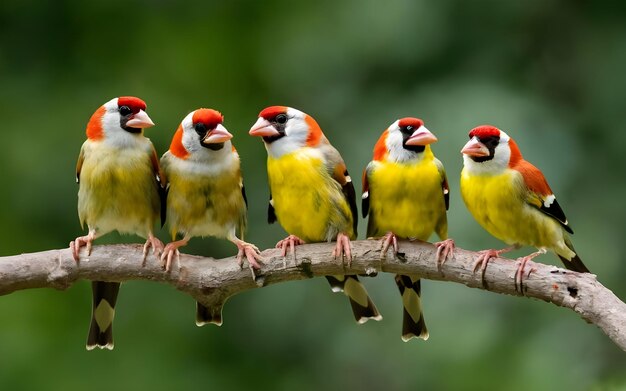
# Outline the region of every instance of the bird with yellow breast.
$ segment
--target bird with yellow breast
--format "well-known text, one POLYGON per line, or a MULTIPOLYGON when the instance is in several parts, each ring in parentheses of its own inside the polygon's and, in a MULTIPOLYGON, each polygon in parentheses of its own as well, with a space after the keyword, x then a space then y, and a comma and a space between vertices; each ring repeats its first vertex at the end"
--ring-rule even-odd
MULTIPOLYGON (((374 147, 373 159, 364 170, 363 179, 362 212, 364 217, 369 216, 367 233, 368 237, 383 237, 381 244, 381 258, 384 258, 389 247, 393 248, 394 255, 398 253, 397 238, 427 241, 435 231, 442 241, 437 243, 437 263, 443 263, 453 253, 454 242, 447 238, 447 218, 446 213, 449 203, 449 188, 443 165, 434 155, 429 145, 438 140, 424 125, 423 120, 416 118, 402 118, 391 124, 383 133, 374 147)), ((402 338, 405 342, 413 338, 428 339, 429 334, 424 321, 420 297, 421 293, 421 284, 419 275, 396 275, 395 280, 403 299, 403 317, 402 338)))
POLYGON ((522 291, 525 264, 535 257, 549 250, 555 253, 562 261, 566 268, 580 272, 589 272, 576 252, 568 235, 573 233, 566 217, 544 176, 540 170, 524 159, 515 141, 505 132, 493 126, 483 125, 469 131, 469 140, 462 149, 464 165, 461 175, 461 194, 468 209, 481 226, 494 236, 511 246, 500 250, 491 249, 482 251, 475 264, 475 271, 479 266, 483 274, 490 259, 497 257, 501 254, 524 245, 536 247, 538 251, 519 259, 519 265, 515 278, 515 284, 522 291))
MULTIPOLYGON (((69 244, 75 260, 79 261, 81 247, 86 247, 87 255, 91 254, 92 243, 95 239, 114 230, 126 234, 135 234, 147 239, 144 248, 144 263, 150 246, 158 256, 163 249, 163 243, 153 235, 154 221, 165 217, 161 213, 164 178, 160 170, 158 157, 150 140, 144 136, 143 129, 155 125, 146 113, 146 103, 139 98, 126 96, 112 99, 95 111, 86 127, 87 140, 82 145, 76 169, 76 180, 79 185, 78 200, 78 211, 81 225, 87 224, 89 234, 77 238, 69 244)), ((86 348, 90 350, 96 347, 110 349, 114 347, 112 326, 120 283, 112 282, 92 281, 93 297, 92 318, 86 348)))
MULTIPOLYGON (((261 257, 257 247, 242 240, 247 223, 247 202, 241 173, 239 156, 231 141, 232 135, 224 126, 222 114, 215 110, 202 108, 194 111, 184 118, 175 133, 169 149, 161 158, 161 164, 168 179, 167 196, 167 208, 168 224, 173 240, 180 233, 183 237, 166 245, 162 257, 166 271, 170 269, 174 257, 178 257, 180 247, 187 245, 190 239, 195 236, 210 236, 228 239, 238 247, 237 259, 241 267, 245 256, 252 268, 260 268, 261 257)), ((196 323, 199 326, 209 323, 220 325, 222 321, 221 314, 212 312, 201 304, 197 302, 196 323)))
MULTIPOLYGON (((295 256, 295 245, 313 242, 337 241, 331 256, 345 258, 351 263, 352 257, 350 240, 357 237, 357 213, 354 187, 341 155, 330 143, 313 117, 296 109, 283 106, 272 106, 261 111, 257 120, 250 130, 250 135, 262 137, 268 154, 267 168, 270 191, 270 200, 268 210, 268 221, 272 223, 278 220, 289 236, 277 243, 284 257, 289 251, 295 256)), ((344 292, 349 298, 356 321, 361 324, 370 319, 381 320, 381 316, 364 287, 355 275, 341 276, 326 276, 334 292, 344 292)))

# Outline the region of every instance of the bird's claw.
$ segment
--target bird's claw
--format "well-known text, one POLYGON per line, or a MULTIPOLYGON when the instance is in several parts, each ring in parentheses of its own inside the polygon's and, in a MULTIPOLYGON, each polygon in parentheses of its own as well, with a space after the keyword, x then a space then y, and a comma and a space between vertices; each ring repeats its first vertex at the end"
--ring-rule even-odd
POLYGON ((393 248, 393 253, 395 257, 398 253, 398 246, 397 239, 396 235, 391 232, 389 232, 382 238, 381 243, 381 251, 380 258, 381 260, 385 259, 388 250, 390 246, 393 248))
MULTIPOLYGON (((524 257, 517 258, 517 262, 519 263, 518 268, 515 274, 515 284, 516 290, 523 294, 524 294, 523 285, 524 274, 524 270, 528 262, 533 264, 532 259, 539 255, 546 253, 546 249, 539 249, 539 251, 535 252, 524 257)), ((528 278, 532 272, 536 271, 536 269, 533 265, 528 271, 526 274, 526 278, 528 278)))
POLYGON ((238 264, 242 269, 243 265, 243 258, 245 257, 248 261, 251 267, 255 269, 260 269, 264 258, 260 254, 260 250, 254 244, 242 242, 243 243, 237 243, 238 250, 237 259, 238 264))
POLYGON ((177 246, 170 246, 170 242, 165 248, 160 258, 161 262, 161 267, 167 272, 171 271, 171 266, 175 257, 177 263, 180 265, 180 253, 177 246))
POLYGON ((303 240, 298 237, 294 235, 289 235, 288 237, 280 241, 276 244, 275 248, 281 248, 281 255, 283 258, 283 267, 286 268, 286 262, 287 250, 291 254, 295 262, 296 259, 296 251, 295 246, 305 244, 303 240))
POLYGON ((153 249, 153 253, 157 258, 162 256, 165 247, 161 240, 150 234, 143 247, 143 251, 142 266, 145 266, 145 264, 150 247, 154 248, 153 249))
POLYGON ((334 249, 332 253, 333 259, 337 259, 337 257, 341 256, 342 260, 347 259, 348 261, 348 267, 352 266, 351 265, 352 259, 351 245, 349 237, 343 233, 339 233, 336 240, 336 244, 334 249))
POLYGON ((437 247, 436 253, 436 257, 438 269, 440 269, 447 260, 448 258, 452 258, 454 255, 455 244, 453 239, 447 239, 433 244, 437 247))
POLYGON ((473 266, 473 270, 474 274, 479 268, 481 273, 481 281, 484 287, 485 283, 485 274, 487 266, 491 259, 494 259, 498 257, 500 253, 500 251, 492 249, 487 250, 479 251, 479 255, 476 259, 473 266))
POLYGON ((87 256, 90 256, 92 251, 92 243, 95 238, 93 234, 91 233, 85 236, 78 237, 73 241, 70 242, 69 246, 71 250, 73 257, 76 262, 79 262, 79 258, 80 248, 86 246, 87 256))

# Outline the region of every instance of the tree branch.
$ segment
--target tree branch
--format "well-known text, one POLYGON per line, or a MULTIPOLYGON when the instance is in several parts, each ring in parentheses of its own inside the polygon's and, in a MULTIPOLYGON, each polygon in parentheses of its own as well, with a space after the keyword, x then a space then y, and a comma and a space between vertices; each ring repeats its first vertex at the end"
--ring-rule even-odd
POLYGON ((142 245, 111 245, 95 246, 90 257, 83 254, 78 264, 74 261, 69 249, 53 250, 13 256, 0 257, 0 296, 19 290, 48 287, 64 290, 79 279, 110 281, 149 280, 170 284, 210 308, 214 314, 219 315, 227 298, 240 292, 272 284, 327 275, 348 274, 374 274, 380 271, 403 274, 418 274, 427 279, 460 283, 469 287, 483 289, 497 293, 531 297, 573 310, 589 323, 595 324, 622 349, 626 351, 626 304, 596 280, 595 275, 578 273, 538 263, 532 265, 535 269, 524 281, 524 293, 517 292, 513 279, 518 265, 510 260, 500 258, 490 261, 484 276, 484 287, 479 273, 474 273, 472 269, 477 253, 457 248, 453 257, 439 270, 434 259, 435 247, 425 243, 401 242, 402 257, 393 258, 390 251, 385 260, 380 260, 379 242, 371 240, 352 241, 354 259, 350 267, 330 257, 333 244, 323 243, 297 246, 297 264, 291 256, 284 260, 276 249, 263 250, 264 265, 253 280, 249 268, 240 269, 234 257, 219 259, 181 254, 179 264, 175 263, 172 271, 164 272, 160 261, 151 254, 142 267, 142 245))

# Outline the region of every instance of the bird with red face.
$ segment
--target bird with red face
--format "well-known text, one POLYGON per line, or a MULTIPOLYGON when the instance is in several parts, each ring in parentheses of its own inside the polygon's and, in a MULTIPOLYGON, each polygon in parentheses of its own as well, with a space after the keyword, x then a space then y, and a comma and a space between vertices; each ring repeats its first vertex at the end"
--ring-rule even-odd
MULTIPOLYGON (((81 247, 86 247, 87 256, 91 254, 92 243, 95 239, 114 230, 124 234, 135 234, 147 239, 144 248, 144 263, 150 246, 158 256, 163 249, 163 243, 153 235, 153 227, 161 214, 161 201, 164 179, 160 169, 157 154, 150 140, 144 136, 143 129, 155 125, 146 113, 146 103, 139 98, 126 96, 112 99, 95 111, 86 127, 87 140, 82 145, 76 169, 76 180, 79 185, 78 200, 78 211, 81 225, 87 224, 89 234, 77 238, 69 244, 75 260, 79 261, 81 247)), ((112 326, 120 283, 96 281, 92 283, 93 295, 93 307, 91 324, 87 342, 87 349, 100 348, 114 349, 112 326)))
MULTIPOLYGON (((247 221, 247 202, 241 173, 239 156, 231 141, 232 135, 224 126, 222 114, 215 110, 202 108, 192 112, 184 118, 175 133, 169 149, 161 158, 161 163, 168 180, 167 209, 168 223, 173 240, 180 233, 183 237, 166 245, 162 258, 168 271, 174 256, 178 257, 180 247, 186 245, 193 236, 210 236, 224 238, 235 244, 238 249, 237 259, 241 267, 245 256, 252 268, 260 268, 261 257, 256 246, 242 240, 247 221)), ((222 324, 221 311, 213 311, 197 302, 196 323, 199 326, 209 323, 222 324)))
POLYGON ((541 171, 523 158, 515 141, 505 132, 493 126, 483 125, 469 131, 469 140, 461 151, 463 155, 464 165, 461 176, 461 193, 466 206, 477 221, 491 234, 511 246, 500 250, 483 250, 476 261, 475 270, 480 266, 483 273, 490 259, 497 257, 501 254, 524 245, 536 247, 538 251, 519 259, 519 265, 515 281, 521 292, 525 265, 533 258, 549 250, 555 253, 562 261, 566 268, 579 272, 589 272, 574 249, 568 234, 573 232, 554 194, 541 171))
MULTIPOLYGON (((341 155, 330 143, 313 117, 299 110, 283 106, 272 106, 261 111, 257 120, 250 130, 250 135, 261 137, 268 153, 267 167, 270 190, 270 199, 268 211, 268 221, 273 224, 277 219, 290 236, 278 242, 277 247, 282 249, 282 255, 286 256, 288 250, 295 256, 295 246, 303 243, 337 241, 331 256, 345 258, 351 263, 352 257, 350 240, 357 237, 357 211, 354 187, 341 155)), ((361 324, 370 319, 378 320, 382 318, 364 287, 355 275, 326 277, 334 292, 344 292, 349 298, 356 321, 361 324)))
MULTIPOLYGON (((364 218, 369 214, 367 237, 383 237, 381 244, 381 256, 383 260, 388 249, 391 245, 395 256, 398 252, 397 238, 427 241, 435 231, 442 241, 437 243, 437 262, 442 263, 453 253, 454 242, 447 238, 447 218, 446 214, 449 204, 449 188, 443 165, 434 155, 430 145, 438 140, 435 135, 428 130, 421 119, 408 117, 396 120, 382 134, 374 148, 373 160, 367 165, 363 175, 362 211, 364 218)), ((427 339, 429 335, 424 320, 420 298, 421 292, 421 284, 419 275, 396 275, 395 279, 403 300, 403 316, 402 339, 407 341, 413 338, 427 339)))

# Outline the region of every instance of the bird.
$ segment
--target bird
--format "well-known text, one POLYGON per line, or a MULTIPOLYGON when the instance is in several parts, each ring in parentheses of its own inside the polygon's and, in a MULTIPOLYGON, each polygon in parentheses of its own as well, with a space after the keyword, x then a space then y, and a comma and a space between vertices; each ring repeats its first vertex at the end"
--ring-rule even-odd
MULTIPOLYGON (((178 257, 180 247, 185 246, 193 236, 210 236, 227 239, 238 247, 237 261, 241 267, 245 256, 252 268, 259 269, 262 258, 258 247, 243 240, 247 222, 247 202, 240 165, 240 158, 231 141, 233 136, 223 125, 224 119, 221 113, 213 109, 201 108, 186 115, 175 132, 169 149, 161 158, 161 165, 168 180, 167 193, 167 207, 168 225, 173 241, 166 245, 162 255, 165 269, 169 271, 174 256, 178 257), (177 234, 182 234, 182 239, 176 241, 177 234)), ((211 314, 208 308, 197 302, 196 323, 199 326, 209 323, 220 325, 222 321, 220 314, 211 314)))
MULTIPOLYGON (((143 249, 143 263, 151 246, 157 256, 163 249, 163 244, 153 233, 154 222, 165 217, 160 213, 165 179, 161 171, 157 154, 151 141, 144 136, 144 129, 155 125, 146 112, 146 103, 137 97, 121 96, 110 100, 96 110, 88 122, 86 129, 87 138, 81 147, 76 170, 76 180, 79 185, 78 198, 78 212, 81 226, 88 225, 88 234, 77 238, 69 244, 75 261, 79 263, 81 247, 86 247, 87 256, 91 254, 92 241, 112 231, 124 234, 135 234, 147 239, 143 249)), ((112 328, 120 282, 92 281, 93 298, 92 317, 86 346, 89 351, 96 347, 110 349, 114 347, 112 328)))
POLYGON ((539 250, 517 260, 519 264, 515 277, 516 288, 523 292, 522 282, 526 263, 541 254, 552 251, 559 257, 567 269, 579 272, 589 272, 574 248, 568 234, 574 233, 563 211, 542 172, 536 167, 524 159, 517 144, 508 134, 492 125, 482 125, 472 129, 469 133, 469 140, 462 149, 464 165, 460 182, 462 198, 469 211, 481 226, 490 234, 509 245, 509 247, 500 250, 490 249, 481 251, 474 265, 474 272, 480 267, 483 275, 489 261, 503 253, 525 246, 535 247, 539 250))
MULTIPOLYGON (((394 256, 398 253, 397 237, 426 242, 435 231, 442 241, 435 243, 437 247, 436 259, 438 263, 444 263, 447 258, 453 254, 454 241, 447 238, 448 225, 446 212, 449 206, 449 187, 443 164, 434 156, 430 144, 437 142, 437 137, 425 127, 424 122, 420 118, 406 117, 394 121, 382 134, 375 145, 373 153, 373 160, 369 162, 363 173, 362 213, 364 218, 368 216, 367 237, 384 237, 381 241, 381 258, 384 259, 389 247, 393 248, 394 256)), ((403 300, 403 313, 402 340, 406 342, 414 338, 428 339, 429 335, 424 319, 420 300, 421 286, 419 275, 398 275, 394 277, 403 300)))
MULTIPOLYGON (((297 109, 284 106, 270 106, 261 111, 256 122, 249 131, 249 135, 262 137, 268 155, 267 168, 270 191, 270 199, 268 209, 268 222, 273 223, 278 220, 289 236, 276 244, 284 258, 288 250, 295 257, 295 246, 305 243, 337 241, 331 255, 351 262, 352 256, 350 240, 356 239, 358 219, 355 190, 343 159, 339 153, 330 143, 313 117, 297 109)), ((381 320, 381 315, 356 275, 326 276, 334 292, 343 292, 348 296, 355 320, 360 324, 370 319, 381 320)))

